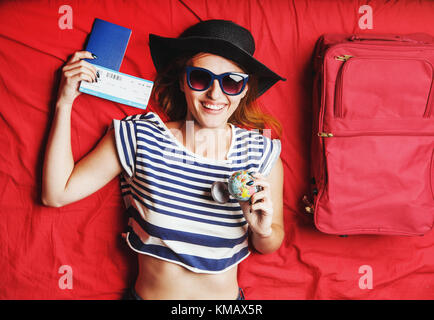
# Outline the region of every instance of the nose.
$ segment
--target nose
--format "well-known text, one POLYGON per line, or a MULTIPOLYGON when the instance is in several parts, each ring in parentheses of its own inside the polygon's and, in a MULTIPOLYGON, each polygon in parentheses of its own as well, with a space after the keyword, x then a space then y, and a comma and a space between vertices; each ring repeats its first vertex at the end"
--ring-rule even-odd
POLYGON ((221 89, 219 82, 217 79, 214 79, 213 83, 212 83, 207 92, 207 96, 212 99, 215 100, 219 98, 220 96, 224 94, 221 89))

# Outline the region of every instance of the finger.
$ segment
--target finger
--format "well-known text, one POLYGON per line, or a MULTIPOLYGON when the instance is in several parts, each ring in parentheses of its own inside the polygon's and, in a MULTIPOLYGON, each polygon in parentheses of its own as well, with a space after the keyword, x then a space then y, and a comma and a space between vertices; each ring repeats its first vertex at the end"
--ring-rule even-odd
POLYGON ((268 195, 266 192, 262 191, 261 191, 253 194, 250 199, 250 204, 253 204, 259 202, 265 202, 266 199, 268 195))
POLYGON ((86 59, 84 58, 90 59, 94 59, 97 57, 90 52, 88 51, 76 51, 69 60, 68 63, 72 63, 80 60, 81 59, 86 59))
POLYGON ((87 77, 89 77, 91 82, 95 81, 96 79, 96 74, 95 74, 89 69, 85 67, 82 66, 77 68, 69 70, 65 72, 64 73, 65 77, 70 79, 74 77, 79 74, 86 75, 85 79, 87 80, 87 77))
POLYGON ((67 79, 70 79, 70 81, 78 81, 76 82, 82 81, 93 82, 93 80, 91 76, 85 73, 79 73, 67 79))
POLYGON ((259 187, 259 188, 260 191, 257 192, 263 191, 269 191, 270 189, 270 185, 268 181, 263 179, 259 180, 260 179, 256 180, 255 181, 253 185, 259 187))
POLYGON ((269 197, 262 197, 258 199, 252 199, 252 204, 251 202, 250 206, 252 210, 256 210, 254 206, 253 208, 254 205, 263 204, 261 205, 272 207, 272 202, 271 202, 269 197))
POLYGON ((97 76, 97 71, 96 67, 85 61, 81 60, 72 64, 68 64, 62 68, 62 70, 65 74, 68 71, 78 69, 84 72, 88 70, 92 73, 94 78, 98 77, 97 76))
POLYGON ((84 67, 89 69, 96 75, 97 70, 95 66, 88 62, 83 60, 80 60, 73 63, 68 64, 63 67, 62 71, 65 71, 63 72, 70 70, 80 67, 84 67))
POLYGON ((253 203, 251 207, 252 211, 256 211, 260 210, 266 214, 264 215, 271 215, 272 213, 272 207, 270 203, 262 202, 254 204, 253 203))
POLYGON ((74 70, 69 72, 67 78, 66 76, 67 82, 75 81, 79 81, 84 80, 89 82, 93 82, 95 81, 92 75, 87 72, 86 72, 74 70))
POLYGON ((247 210, 243 212, 244 217, 249 224, 253 223, 256 218, 256 214, 252 211, 250 205, 247 210))
POLYGON ((239 201, 240 206, 242 211, 244 212, 242 213, 248 213, 250 210, 250 206, 249 201, 239 201))

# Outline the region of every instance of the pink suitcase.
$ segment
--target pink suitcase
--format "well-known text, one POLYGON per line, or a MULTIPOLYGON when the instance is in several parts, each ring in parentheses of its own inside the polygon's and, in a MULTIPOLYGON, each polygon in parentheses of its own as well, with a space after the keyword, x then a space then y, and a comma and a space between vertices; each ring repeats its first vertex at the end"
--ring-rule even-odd
POLYGON ((329 34, 321 37, 317 43, 314 60, 315 77, 313 100, 313 132, 311 148, 311 170, 313 181, 307 210, 313 213, 316 227, 324 233, 344 235, 355 234, 422 235, 431 230, 434 219, 434 96, 433 78, 434 70, 434 42, 431 36, 424 34, 398 35, 349 35, 329 34))

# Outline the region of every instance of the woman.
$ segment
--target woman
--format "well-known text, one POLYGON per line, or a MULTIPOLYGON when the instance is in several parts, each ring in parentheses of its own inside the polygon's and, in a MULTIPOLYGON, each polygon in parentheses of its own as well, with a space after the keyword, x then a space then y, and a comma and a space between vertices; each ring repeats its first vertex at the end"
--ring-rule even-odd
POLYGON ((151 112, 114 121, 113 126, 94 149, 78 163, 74 164, 70 142, 70 118, 73 101, 81 93, 77 90, 80 81, 96 81, 98 77, 94 66, 81 59, 94 57, 89 51, 76 52, 64 67, 54 119, 48 142, 43 175, 43 204, 51 206, 62 206, 90 195, 121 173, 121 188, 130 218, 126 239, 129 246, 138 253, 139 273, 134 286, 129 293, 131 299, 244 299, 237 282, 237 265, 250 254, 248 242, 260 253, 269 253, 278 249, 284 237, 282 207, 283 171, 280 159, 280 141, 238 127, 233 124, 264 128, 266 117, 254 109, 254 100, 279 80, 285 80, 253 58, 254 40, 248 30, 229 21, 207 20, 190 27, 179 38, 165 38, 150 34, 150 48, 153 61, 158 73, 153 95, 172 121, 165 123, 155 114, 151 112), (230 174, 239 170, 248 170, 255 173, 255 185, 260 187, 248 202, 231 199, 225 203, 218 203, 211 197, 211 187, 215 181, 226 181, 230 174))

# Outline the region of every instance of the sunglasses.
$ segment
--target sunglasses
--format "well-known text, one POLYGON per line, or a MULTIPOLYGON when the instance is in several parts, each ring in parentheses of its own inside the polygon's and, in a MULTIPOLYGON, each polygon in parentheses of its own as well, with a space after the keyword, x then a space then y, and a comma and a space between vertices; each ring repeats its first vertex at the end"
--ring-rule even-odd
POLYGON ((249 77, 247 74, 240 73, 234 72, 230 72, 217 75, 206 69, 198 67, 188 66, 186 67, 187 81, 188 85, 192 90, 199 91, 204 91, 208 89, 216 78, 220 85, 221 90, 227 95, 239 95, 244 89, 249 77))

